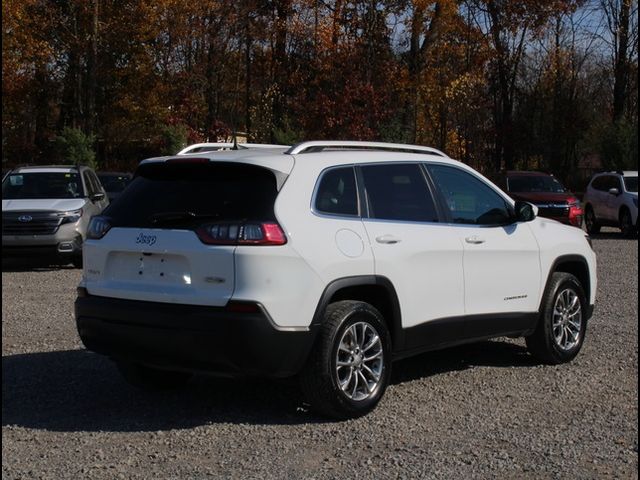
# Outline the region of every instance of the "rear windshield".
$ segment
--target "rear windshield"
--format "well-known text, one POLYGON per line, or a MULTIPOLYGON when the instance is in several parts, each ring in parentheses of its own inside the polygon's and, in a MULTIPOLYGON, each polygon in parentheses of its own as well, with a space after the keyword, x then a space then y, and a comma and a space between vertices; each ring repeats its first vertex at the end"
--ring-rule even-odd
POLYGON ((633 192, 637 193, 638 191, 638 177, 625 176, 624 179, 625 187, 628 192, 633 192))
POLYGON ((274 220, 274 203, 277 195, 276 180, 272 172, 261 167, 224 163, 185 164, 177 163, 171 164, 146 164, 139 167, 135 177, 123 193, 104 210, 104 215, 110 217, 112 226, 163 228, 192 228, 206 221, 274 220))
POLYGON ((551 176, 530 176, 510 176, 508 179, 508 192, 524 192, 557 193, 564 193, 567 191, 560 182, 551 176))
POLYGON ((21 173, 13 173, 4 178, 2 184, 2 199, 58 199, 79 198, 84 196, 81 179, 77 173, 53 172, 40 172, 36 173, 25 172, 21 173))
POLYGON ((131 180, 131 177, 125 175, 107 174, 98 174, 98 177, 102 185, 107 192, 122 192, 131 180))

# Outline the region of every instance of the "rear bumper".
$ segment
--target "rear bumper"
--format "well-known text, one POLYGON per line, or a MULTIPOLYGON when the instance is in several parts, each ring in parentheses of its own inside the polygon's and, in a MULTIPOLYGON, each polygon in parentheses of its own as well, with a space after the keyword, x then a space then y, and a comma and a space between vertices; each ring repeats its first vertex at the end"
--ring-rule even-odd
POLYGON ((75 303, 75 311, 77 327, 80 337, 87 349, 109 356, 116 360, 132 361, 153 367, 233 376, 248 375, 283 377, 295 375, 303 367, 314 340, 314 331, 284 331, 276 329, 265 312, 247 313, 230 312, 221 307, 209 307, 126 300, 86 295, 85 289, 79 289, 80 293, 75 303))

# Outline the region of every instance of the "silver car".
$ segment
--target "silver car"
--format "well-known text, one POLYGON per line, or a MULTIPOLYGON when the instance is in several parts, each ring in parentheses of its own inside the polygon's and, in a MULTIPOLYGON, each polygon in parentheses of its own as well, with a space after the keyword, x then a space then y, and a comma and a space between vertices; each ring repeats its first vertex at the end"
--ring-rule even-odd
POLYGON ((82 265, 82 246, 90 218, 102 212, 109 202, 105 191, 93 170, 85 166, 34 166, 17 168, 7 173, 2 182, 2 241, 3 257, 17 256, 28 257, 39 255, 56 257, 64 263, 72 262, 77 268, 82 265))

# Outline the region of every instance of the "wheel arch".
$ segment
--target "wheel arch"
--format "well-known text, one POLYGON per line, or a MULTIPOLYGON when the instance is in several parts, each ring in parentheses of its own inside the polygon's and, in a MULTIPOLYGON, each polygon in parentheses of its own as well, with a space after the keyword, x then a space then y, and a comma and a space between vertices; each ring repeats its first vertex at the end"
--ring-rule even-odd
POLYGON ((620 221, 623 212, 626 211, 631 215, 631 211, 628 205, 627 205, 623 203, 620 207, 618 213, 618 218, 620 221))
POLYGON ((376 275, 365 275, 340 278, 329 283, 323 292, 318 303, 312 322, 312 327, 316 328, 323 322, 324 314, 328 305, 334 302, 344 300, 362 301, 370 304, 381 312, 391 336, 393 351, 398 351, 404 344, 404 338, 402 326, 400 305, 395 288, 388 278, 376 275))
MULTIPOLYGON (((563 255, 556 259, 549 270, 546 281, 544 291, 546 291, 552 276, 554 272, 562 272, 574 275, 579 281, 584 291, 588 303, 591 296, 591 285, 589 265, 585 257, 578 255, 563 255)), ((542 307, 542 303, 539 308, 539 312, 542 307)))

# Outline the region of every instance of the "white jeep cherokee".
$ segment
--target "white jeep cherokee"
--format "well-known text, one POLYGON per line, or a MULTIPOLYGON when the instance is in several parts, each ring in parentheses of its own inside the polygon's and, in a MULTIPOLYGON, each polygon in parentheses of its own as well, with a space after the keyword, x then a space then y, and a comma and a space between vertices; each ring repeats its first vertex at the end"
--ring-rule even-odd
POLYGON ((375 407, 389 383, 392 361, 422 352, 499 336, 524 336, 530 352, 550 365, 570 361, 579 353, 594 305, 596 288, 596 257, 583 231, 536 216, 535 206, 516 202, 471 168, 430 147, 358 142, 306 142, 289 148, 229 150, 143 160, 129 188, 99 217, 93 218, 84 248, 84 273, 75 307, 79 335, 88 349, 113 357, 127 380, 142 386, 167 386, 181 383, 195 372, 276 376, 300 375, 302 389, 310 406, 323 414, 342 418, 362 415, 375 407))

